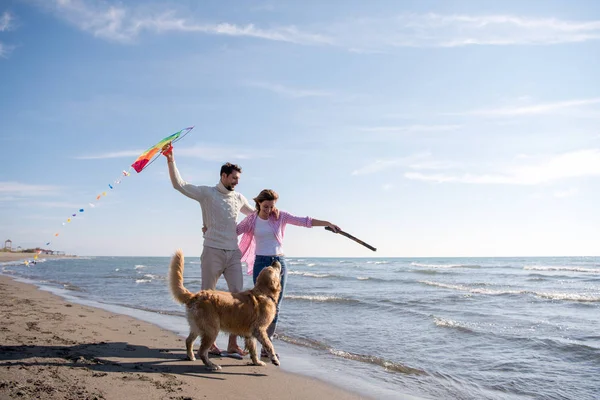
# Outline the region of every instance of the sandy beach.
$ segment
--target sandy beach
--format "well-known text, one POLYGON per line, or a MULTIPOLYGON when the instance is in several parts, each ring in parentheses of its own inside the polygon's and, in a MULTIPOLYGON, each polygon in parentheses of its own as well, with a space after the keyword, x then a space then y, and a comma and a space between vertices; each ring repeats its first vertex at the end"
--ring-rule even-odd
POLYGON ((128 316, 114 314, 103 310, 68 302, 57 296, 38 289, 33 285, 17 282, 9 277, 0 275, 0 316, 2 323, 0 330, 0 398, 105 399, 286 399, 354 399, 365 398, 314 379, 284 372, 272 365, 261 367, 248 365, 249 359, 239 360, 218 357, 214 360, 224 368, 221 372, 205 372, 201 361, 191 362, 185 360, 184 339, 174 333, 128 316))

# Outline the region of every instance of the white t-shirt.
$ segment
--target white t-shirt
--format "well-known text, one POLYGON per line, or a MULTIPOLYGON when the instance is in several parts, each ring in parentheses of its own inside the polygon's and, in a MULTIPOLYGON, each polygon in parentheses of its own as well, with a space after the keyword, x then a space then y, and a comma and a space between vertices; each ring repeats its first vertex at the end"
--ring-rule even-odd
POLYGON ((272 228, 269 224, 268 220, 264 220, 257 216, 254 232, 254 236, 256 243, 256 255, 272 256, 277 255, 282 255, 283 251, 282 247, 277 240, 272 228))

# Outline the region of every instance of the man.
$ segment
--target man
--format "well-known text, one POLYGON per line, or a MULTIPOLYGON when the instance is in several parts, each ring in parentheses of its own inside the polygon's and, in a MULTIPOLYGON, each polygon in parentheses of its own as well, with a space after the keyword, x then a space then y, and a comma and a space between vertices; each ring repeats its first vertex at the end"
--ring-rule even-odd
MULTIPOLYGON (((201 290, 214 289, 221 274, 225 277, 229 290, 233 293, 242 291, 243 285, 243 279, 241 263, 241 253, 238 246, 236 230, 237 217, 240 211, 246 215, 251 214, 254 210, 243 195, 233 190, 238 183, 242 170, 238 165, 227 163, 221 167, 219 183, 215 186, 196 186, 186 182, 182 179, 175 164, 172 146, 168 145, 162 150, 167 159, 170 180, 174 188, 186 196, 199 202, 202 210, 203 226, 205 228, 203 250, 201 257, 201 290)), ((242 356, 246 354, 237 344, 237 336, 230 334, 227 353, 242 356)), ((210 350, 211 355, 222 353, 214 343, 210 350)))

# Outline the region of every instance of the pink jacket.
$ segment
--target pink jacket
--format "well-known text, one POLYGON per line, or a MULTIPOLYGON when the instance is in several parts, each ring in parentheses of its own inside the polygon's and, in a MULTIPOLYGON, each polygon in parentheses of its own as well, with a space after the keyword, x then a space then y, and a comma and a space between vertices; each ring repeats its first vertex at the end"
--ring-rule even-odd
MULTIPOLYGON (((239 244, 240 251, 242 252, 242 256, 241 260, 247 263, 247 273, 252 275, 255 258, 256 242, 254 238, 254 231, 256 223, 257 213, 256 211, 242 220, 237 226, 236 230, 238 235, 243 234, 239 244)), ((282 245, 286 225, 289 224, 311 228, 312 226, 312 217, 300 217, 294 216, 284 211, 280 211, 278 220, 272 215, 270 215, 268 221, 279 244, 282 245)))

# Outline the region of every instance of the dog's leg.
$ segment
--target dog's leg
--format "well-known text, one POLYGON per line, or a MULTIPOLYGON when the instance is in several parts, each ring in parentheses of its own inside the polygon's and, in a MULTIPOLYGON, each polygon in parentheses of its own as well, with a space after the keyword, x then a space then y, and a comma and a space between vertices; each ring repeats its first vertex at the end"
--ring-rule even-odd
POLYGON ((186 340, 186 347, 187 359, 191 361, 195 361, 196 359, 193 352, 193 346, 194 342, 198 336, 198 334, 192 331, 191 331, 186 340))
POLYGON ((208 356, 208 352, 210 348, 215 341, 218 335, 218 331, 214 332, 205 332, 202 334, 200 347, 199 352, 199 356, 205 365, 207 369, 213 371, 218 371, 222 367, 214 363, 210 360, 208 356))
POLYGON ((266 364, 258 358, 255 339, 252 337, 245 337, 245 344, 250 354, 252 362, 255 365, 261 366, 265 366, 266 364))
POLYGON ((266 332, 266 328, 262 329, 257 329, 254 334, 263 347, 267 353, 271 361, 275 365, 279 367, 280 363, 278 359, 273 345, 266 332))

